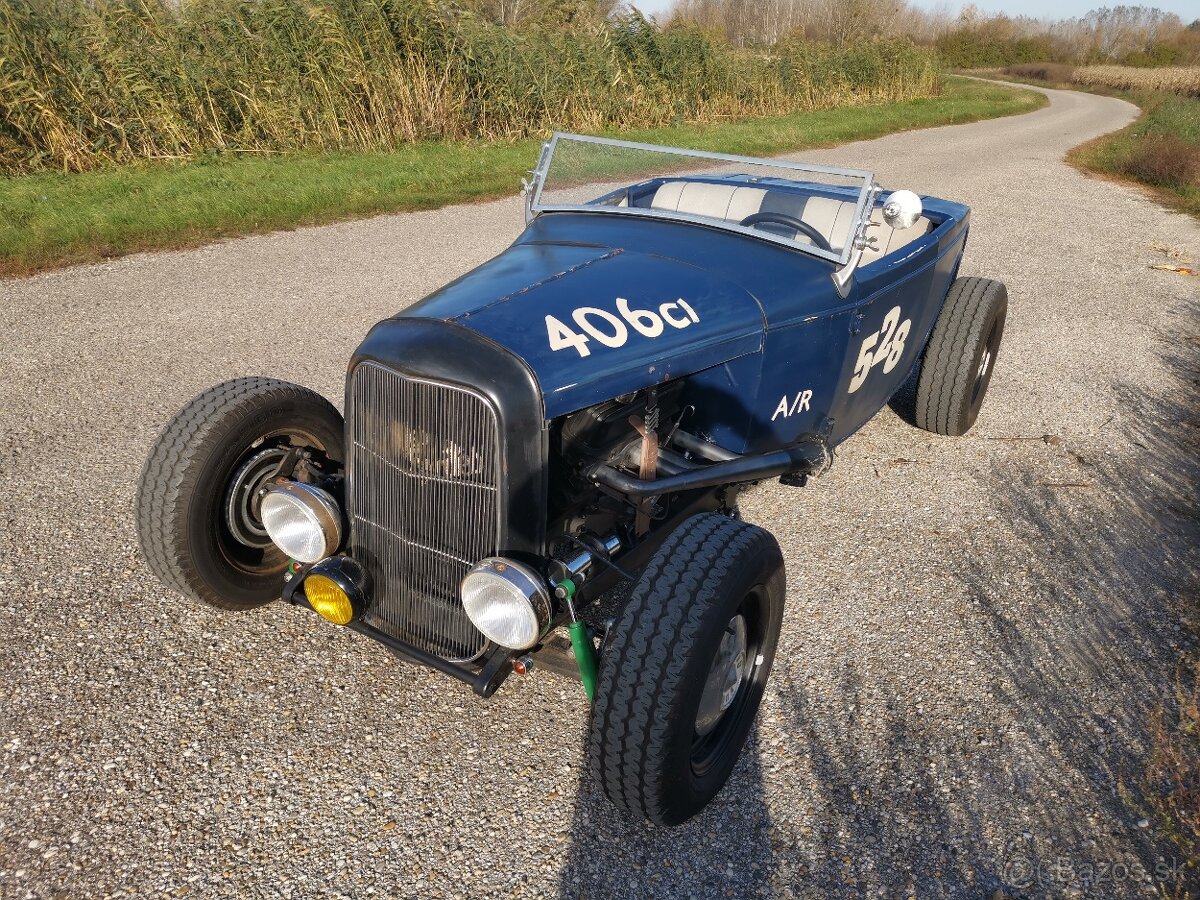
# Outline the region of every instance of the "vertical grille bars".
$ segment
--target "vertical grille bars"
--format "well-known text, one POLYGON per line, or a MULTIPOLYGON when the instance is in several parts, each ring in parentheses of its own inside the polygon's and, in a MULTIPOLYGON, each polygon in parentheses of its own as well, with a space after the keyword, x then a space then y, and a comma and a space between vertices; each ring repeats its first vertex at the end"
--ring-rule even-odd
POLYGON ((346 414, 349 441, 348 496, 352 552, 372 573, 375 587, 368 622, 388 634, 449 659, 464 660, 479 656, 487 642, 466 617, 458 597, 458 583, 472 564, 498 551, 500 503, 499 431, 495 412, 485 399, 466 388, 414 378, 368 361, 357 366, 352 375, 346 414))

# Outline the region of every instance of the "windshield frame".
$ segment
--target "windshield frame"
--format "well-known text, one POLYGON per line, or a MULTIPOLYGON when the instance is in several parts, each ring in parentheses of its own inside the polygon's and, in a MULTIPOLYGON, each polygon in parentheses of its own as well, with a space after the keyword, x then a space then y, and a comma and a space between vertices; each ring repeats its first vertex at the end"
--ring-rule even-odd
POLYGON ((529 219, 543 212, 585 212, 630 215, 700 224, 774 243, 843 266, 849 263, 864 235, 874 201, 879 191, 872 171, 826 166, 772 158, 758 158, 561 132, 555 132, 549 141, 543 144, 536 168, 531 172, 533 181, 524 185, 529 219), (670 210, 586 204, 542 204, 542 192, 560 139, 669 154, 728 163, 739 163, 849 179, 861 180, 849 235, 840 253, 824 250, 816 246, 761 230, 718 219, 670 210))

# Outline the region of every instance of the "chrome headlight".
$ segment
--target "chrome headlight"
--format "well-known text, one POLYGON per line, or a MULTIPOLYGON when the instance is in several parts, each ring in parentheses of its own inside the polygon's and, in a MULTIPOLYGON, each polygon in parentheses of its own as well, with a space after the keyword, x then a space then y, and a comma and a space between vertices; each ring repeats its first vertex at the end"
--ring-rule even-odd
POLYGON ((260 505, 260 518, 269 537, 289 557, 303 563, 316 562, 334 553, 342 542, 342 516, 334 498, 322 489, 296 481, 287 481, 270 486, 260 505))
POLYGON ((548 587, 538 574, 523 564, 502 558, 492 557, 483 560, 470 570, 461 583, 460 594, 465 612, 476 628, 494 643, 513 650, 529 649, 537 642, 550 622, 551 604, 548 587))

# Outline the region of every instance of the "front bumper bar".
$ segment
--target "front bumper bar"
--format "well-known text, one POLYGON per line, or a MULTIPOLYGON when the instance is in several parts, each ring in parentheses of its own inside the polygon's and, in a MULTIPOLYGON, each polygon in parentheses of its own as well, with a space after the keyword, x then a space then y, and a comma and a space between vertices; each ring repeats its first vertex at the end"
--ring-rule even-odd
POLYGON ((379 642, 396 655, 407 661, 427 666, 469 684, 474 692, 481 697, 490 697, 513 670, 512 665, 513 651, 494 646, 484 657, 483 666, 477 670, 442 658, 414 646, 360 621, 353 621, 347 627, 379 642))
MULTIPOLYGON (((515 652, 495 645, 484 657, 482 665, 478 668, 450 661, 390 635, 358 619, 344 626, 376 641, 400 658, 411 663, 427 666, 470 685, 475 694, 485 698, 492 696, 507 677, 513 671, 512 662, 515 652)), ((305 566, 287 582, 282 593, 282 599, 289 604, 310 608, 300 587, 314 565, 305 566)))

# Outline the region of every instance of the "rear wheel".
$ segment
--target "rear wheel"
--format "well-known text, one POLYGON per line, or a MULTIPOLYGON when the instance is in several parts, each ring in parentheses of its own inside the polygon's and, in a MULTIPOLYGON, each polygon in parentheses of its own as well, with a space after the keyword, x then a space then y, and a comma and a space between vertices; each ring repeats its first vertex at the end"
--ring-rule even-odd
POLYGON ((258 514, 260 490, 276 476, 291 476, 297 465, 311 464, 327 471, 339 467, 344 458, 342 417, 330 403, 311 390, 282 381, 262 378, 241 378, 212 387, 185 405, 158 437, 143 468, 134 508, 140 545, 150 568, 167 586, 187 596, 224 609, 249 609, 279 598, 288 561, 268 537, 258 514))
POLYGON ((919 427, 939 434, 957 436, 965 434, 976 421, 993 374, 1001 343, 1007 312, 1007 292, 1004 283, 988 279, 965 277, 956 280, 951 287, 924 353, 917 385, 914 418, 919 427))
POLYGON ((667 538, 648 565, 611 630, 601 663, 589 744, 591 774, 615 806, 662 825, 678 825, 701 811, 727 781, 757 712, 773 659, 781 623, 785 589, 782 557, 775 539, 761 528, 713 513, 691 517, 667 538))

